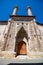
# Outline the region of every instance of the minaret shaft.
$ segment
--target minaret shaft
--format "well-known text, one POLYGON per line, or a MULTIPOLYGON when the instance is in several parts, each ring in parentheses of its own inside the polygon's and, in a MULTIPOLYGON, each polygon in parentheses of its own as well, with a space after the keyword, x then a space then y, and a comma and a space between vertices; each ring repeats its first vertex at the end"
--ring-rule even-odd
POLYGON ((18 9, 17 5, 14 9, 14 10, 12 14, 12 15, 16 15, 18 9))
POLYGON ((29 14, 27 15, 32 16, 31 8, 29 6, 27 7, 28 13, 29 14))

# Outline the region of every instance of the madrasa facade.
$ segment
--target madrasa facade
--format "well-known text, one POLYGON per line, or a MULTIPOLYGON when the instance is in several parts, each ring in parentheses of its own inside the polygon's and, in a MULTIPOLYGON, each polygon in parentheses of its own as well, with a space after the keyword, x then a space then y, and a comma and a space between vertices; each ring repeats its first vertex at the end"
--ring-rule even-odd
POLYGON ((21 15, 23 16, 19 15, 16 14, 18 9, 17 5, 14 9, 13 13, 12 14, 11 16, 10 14, 10 19, 7 20, 9 21, 2 21, 4 22, 0 21, 0 58, 18 58, 16 57, 20 58, 19 57, 21 58, 23 56, 27 58, 33 58, 31 59, 36 58, 43 58, 43 24, 36 23, 36 18, 35 20, 36 17, 32 15, 31 7, 29 5, 27 8, 28 15, 26 16, 21 15))

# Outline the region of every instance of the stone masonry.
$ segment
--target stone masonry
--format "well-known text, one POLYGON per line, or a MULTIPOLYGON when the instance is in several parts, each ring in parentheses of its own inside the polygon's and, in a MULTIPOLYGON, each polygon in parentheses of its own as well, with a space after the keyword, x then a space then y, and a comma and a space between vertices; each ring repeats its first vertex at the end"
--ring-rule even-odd
POLYGON ((28 5, 27 11, 28 9, 28 16, 22 16, 16 15, 17 9, 19 8, 15 7, 14 10, 13 14, 9 17, 11 18, 9 19, 7 24, 0 24, 0 57, 5 57, 5 58, 9 57, 13 57, 12 58, 16 56, 17 54, 17 50, 16 52, 17 47, 17 43, 20 41, 22 41, 26 42, 27 56, 28 56, 32 57, 30 56, 34 57, 32 56, 38 57, 36 56, 43 57, 43 23, 42 25, 38 23, 36 23, 35 16, 32 15, 31 9, 28 5), (20 36, 19 31, 21 31, 22 33, 21 32, 22 36, 23 37, 20 36), (23 32, 24 31, 24 34, 23 32), (19 38, 18 39, 18 37, 19 37, 19 38), (32 54, 31 55, 31 53, 32 53, 32 54), (38 55, 38 53, 39 53, 39 54, 38 55), (29 56, 29 54, 30 54, 30 55, 29 56))

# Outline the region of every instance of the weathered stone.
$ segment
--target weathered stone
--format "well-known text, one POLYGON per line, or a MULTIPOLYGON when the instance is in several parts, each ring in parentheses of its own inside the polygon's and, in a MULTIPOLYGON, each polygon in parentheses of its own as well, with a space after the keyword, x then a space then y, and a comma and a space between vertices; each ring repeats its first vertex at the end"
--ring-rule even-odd
MULTIPOLYGON (((25 54, 25 52, 24 51, 25 51, 25 49, 26 49, 26 51, 27 52, 26 54, 28 57, 30 56, 30 57, 32 57, 32 58, 36 58, 37 56, 38 58, 42 58, 43 57, 43 25, 38 24, 35 22, 35 17, 34 16, 15 16, 13 15, 11 16, 10 20, 9 20, 7 25, 0 25, 0 31, 2 31, 0 32, 0 57, 2 57, 2 58, 15 58, 15 56, 17 56, 18 51, 17 50, 19 50, 20 51, 20 46, 19 49, 18 49, 18 43, 20 43, 21 44, 20 42, 24 42, 25 44, 24 46, 26 46, 26 47, 23 47, 23 43, 22 43, 21 49, 24 50, 24 51, 22 51, 25 54), (26 48, 24 49, 24 48, 26 48)), ((21 54, 19 53, 19 55, 21 54)))

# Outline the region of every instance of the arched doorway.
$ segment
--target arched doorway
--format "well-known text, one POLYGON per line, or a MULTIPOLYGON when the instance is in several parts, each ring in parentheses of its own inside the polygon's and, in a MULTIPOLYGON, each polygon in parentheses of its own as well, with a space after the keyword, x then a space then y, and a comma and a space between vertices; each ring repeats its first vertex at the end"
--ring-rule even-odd
POLYGON ((23 41, 22 41, 18 43, 17 48, 17 55, 26 55, 27 53, 26 47, 26 43, 23 41))

